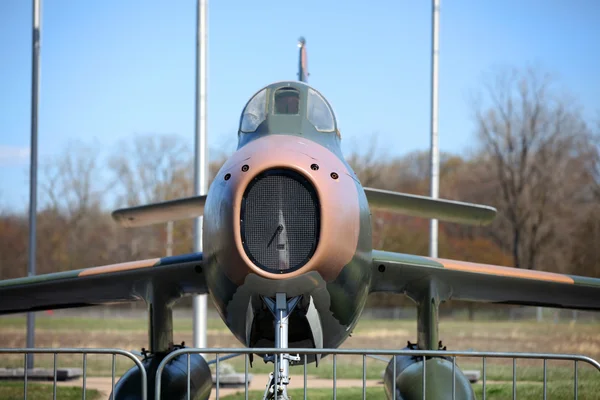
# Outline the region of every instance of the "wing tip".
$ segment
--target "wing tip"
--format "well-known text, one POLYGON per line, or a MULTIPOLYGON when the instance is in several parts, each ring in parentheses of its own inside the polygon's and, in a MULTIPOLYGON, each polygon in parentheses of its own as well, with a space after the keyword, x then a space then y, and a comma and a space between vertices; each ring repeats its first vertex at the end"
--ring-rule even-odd
POLYGON ((124 214, 124 209, 117 209, 117 210, 112 211, 111 216, 113 220, 114 221, 121 226, 126 227, 131 227, 135 221, 135 217, 126 217, 125 212, 124 214))

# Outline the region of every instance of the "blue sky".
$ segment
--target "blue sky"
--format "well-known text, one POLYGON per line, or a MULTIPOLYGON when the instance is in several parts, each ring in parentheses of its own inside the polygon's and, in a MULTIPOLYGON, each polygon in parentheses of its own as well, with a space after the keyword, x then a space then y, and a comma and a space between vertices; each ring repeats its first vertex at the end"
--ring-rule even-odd
MULTIPOLYGON (((296 38, 306 36, 311 84, 321 91, 333 105, 341 128, 345 152, 368 147, 375 134, 389 156, 429 147, 431 8, 429 1, 372 1, 367 8, 365 1, 308 1, 294 2, 229 0, 209 2, 208 132, 210 149, 229 152, 235 148, 237 124, 242 107, 252 93, 272 81, 295 78, 297 62, 296 38)), ((138 133, 177 133, 193 141, 195 18, 195 0, 172 2, 129 0, 79 1, 45 0, 43 6, 39 132, 40 162, 62 151, 71 140, 94 141, 99 152, 112 152, 119 140, 138 133)), ((591 120, 600 109, 600 1, 494 1, 442 1, 440 40, 440 150, 459 153, 469 148, 474 138, 467 94, 478 88, 483 74, 495 67, 537 65, 557 76, 561 86, 573 93, 591 120)), ((31 1, 0 0, 0 205, 24 209, 28 200, 28 147, 30 143, 31 29, 31 1)))

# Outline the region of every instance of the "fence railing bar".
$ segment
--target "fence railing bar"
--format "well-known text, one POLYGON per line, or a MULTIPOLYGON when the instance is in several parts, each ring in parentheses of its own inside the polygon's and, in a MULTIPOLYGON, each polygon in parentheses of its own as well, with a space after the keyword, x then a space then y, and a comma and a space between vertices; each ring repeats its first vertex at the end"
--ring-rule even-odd
POLYGON ((336 400, 337 398, 337 354, 333 354, 333 399, 336 400))
POLYGON ((482 357, 482 380, 483 378, 482 385, 482 400, 486 400, 486 356, 482 357))
POLYGON ((366 400, 366 354, 363 354, 362 359, 362 399, 365 400, 366 400))
POLYGON ((423 358, 422 369, 422 396, 423 400, 426 400, 426 356, 424 355, 421 357, 423 358))
POLYGON ((574 360, 574 399, 577 400, 578 398, 578 371, 577 367, 578 365, 578 361, 576 360, 574 360))
POLYGON ((307 400, 307 356, 308 355, 304 354, 303 363, 303 369, 304 389, 304 400, 307 400))
POLYGON ((513 363, 513 378, 512 387, 513 397, 512 395, 513 400, 516 400, 516 358, 514 358, 512 359, 513 363))
POLYGON ((219 353, 216 353, 216 367, 215 365, 216 371, 216 399, 218 400, 220 399, 219 395, 220 377, 220 367, 219 369, 220 362, 219 357, 219 353))
POLYGON ((27 354, 24 354, 24 396, 24 400, 27 400, 27 393, 28 377, 27 358, 27 354))
POLYGON ((57 353, 54 353, 53 356, 53 400, 57 400, 57 353))
POLYGON ((456 358, 454 355, 452 358, 452 400, 456 400, 456 392, 455 384, 456 376, 456 358))
MULTIPOLYGON (((284 349, 264 348, 184 348, 172 352, 167 355, 169 360, 187 352, 222 353, 251 354, 258 353, 281 354, 294 352, 294 353, 311 355, 322 354, 353 355, 361 355, 365 353, 372 355, 388 356, 390 355, 418 357, 452 357, 450 356, 473 358, 485 357, 492 358, 498 358, 539 359, 546 358, 550 360, 561 360, 572 361, 576 359, 590 364, 600 371, 600 363, 592 358, 583 355, 571 354, 534 353, 522 352, 497 352, 434 350, 390 350, 347 348, 339 349, 291 348, 284 349)), ((4 352, 23 353, 18 351, 5 351, 10 349, 0 349, 0 354, 4 352)), ((83 350, 89 353, 88 349, 83 350)))
POLYGON ((274 375, 273 379, 274 383, 274 397, 276 400, 278 396, 279 380, 279 375, 278 371, 279 371, 278 361, 279 359, 278 354, 273 354, 274 362, 274 375))
POLYGON ((392 387, 393 391, 393 400, 396 400, 396 384, 397 368, 396 357, 394 356, 392 357, 393 369, 393 377, 392 375, 393 385, 392 387))
POLYGON ((111 371, 111 394, 114 393, 115 384, 116 368, 116 355, 114 354, 112 354, 111 371))
POLYGON ((83 382, 82 399, 85 400, 86 398, 86 388, 87 368, 87 353, 83 353, 83 382))
POLYGON ((245 379, 245 400, 248 400, 249 393, 248 392, 249 388, 248 387, 248 382, 249 370, 248 372, 249 355, 247 354, 244 355, 245 361, 245 375, 244 373, 245 379))
MULTIPOLYGON (((499 352, 435 350, 391 350, 348 348, 327 349, 301 348, 273 349, 275 348, 197 348, 187 347, 168 353, 169 360, 182 354, 189 353, 207 353, 211 354, 222 353, 248 354, 261 353, 272 353, 279 354, 292 352, 302 354, 313 355, 318 354, 361 355, 365 353, 372 355, 387 356, 392 355, 417 357, 449 357, 454 356, 472 358, 484 357, 493 358, 543 359, 569 361, 577 360, 585 362, 600 370, 600 362, 584 355, 572 354, 533 353, 527 352, 499 352)), ((64 354, 115 354, 124 356, 141 363, 135 355, 128 351, 119 349, 97 348, 0 348, 0 354, 51 354, 55 353, 64 354)))
POLYGON ((543 400, 547 400, 547 360, 545 357, 543 360, 543 400))
POLYGON ((191 396, 191 387, 190 389, 191 383, 191 376, 190 378, 191 372, 191 353, 190 355, 188 352, 186 361, 187 363, 186 367, 187 371, 187 383, 186 381, 187 389, 187 400, 190 400, 191 396))

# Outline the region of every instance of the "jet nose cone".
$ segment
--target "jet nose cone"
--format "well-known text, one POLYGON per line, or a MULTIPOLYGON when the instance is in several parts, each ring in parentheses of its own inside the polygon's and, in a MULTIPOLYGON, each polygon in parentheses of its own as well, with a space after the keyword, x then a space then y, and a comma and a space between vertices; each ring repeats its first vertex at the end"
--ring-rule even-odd
POLYGON ((269 135, 252 141, 238 150, 217 175, 211 189, 222 193, 211 198, 220 199, 220 203, 208 206, 216 208, 213 216, 209 209, 205 214, 205 230, 207 239, 212 234, 221 238, 217 247, 219 263, 233 282, 242 282, 249 272, 271 279, 282 279, 291 278, 312 271, 317 271, 326 279, 335 279, 341 269, 351 261, 356 251, 360 229, 360 212, 357 183, 352 177, 345 164, 333 153, 319 144, 301 137, 285 135, 269 135))

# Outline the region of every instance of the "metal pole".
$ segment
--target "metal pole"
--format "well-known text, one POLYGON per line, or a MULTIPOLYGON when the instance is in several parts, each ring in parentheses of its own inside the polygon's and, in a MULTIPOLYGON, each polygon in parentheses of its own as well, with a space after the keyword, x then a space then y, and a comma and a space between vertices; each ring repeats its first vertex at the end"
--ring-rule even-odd
MULTIPOLYGON (((439 46, 439 4, 440 0, 433 0, 432 25, 432 57, 431 100, 431 136, 430 159, 430 196, 437 199, 439 195, 439 159, 438 136, 438 68, 439 46)), ((429 253, 430 257, 438 257, 438 220, 433 218, 430 222, 430 234, 429 253)))
MULTIPOLYGON (((38 113, 39 79, 40 75, 39 66, 40 44, 41 29, 40 24, 40 0, 33 0, 33 20, 32 43, 32 78, 31 101, 31 132, 30 165, 30 191, 29 214, 29 245, 28 268, 28 276, 34 276, 36 272, 36 224, 37 202, 37 156, 38 113)), ((32 311, 27 314, 27 332, 26 345, 29 349, 34 347, 35 331, 35 315, 32 311)), ((34 366, 33 354, 29 353, 27 357, 27 368, 31 370, 34 366)))
POLYGON ((166 256, 172 256, 173 252, 173 221, 168 221, 167 224, 167 235, 166 242, 167 240, 166 249, 166 256))
MULTIPOLYGON (((207 191, 208 174, 207 129, 206 120, 207 82, 207 0, 197 0, 196 49, 196 70, 195 119, 195 158, 194 171, 195 175, 194 188, 196 195, 204 195, 207 191)), ((207 310, 207 295, 198 295, 193 297, 193 343, 196 348, 206 348, 207 310)), ((202 251, 202 217, 197 217, 194 222, 194 251, 198 252, 202 251)))

